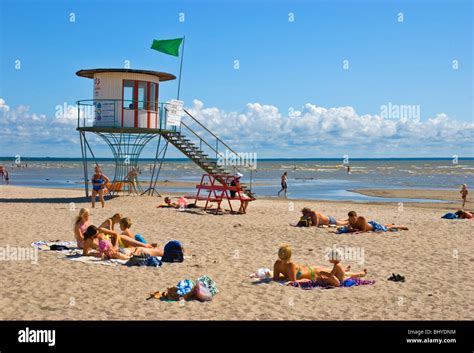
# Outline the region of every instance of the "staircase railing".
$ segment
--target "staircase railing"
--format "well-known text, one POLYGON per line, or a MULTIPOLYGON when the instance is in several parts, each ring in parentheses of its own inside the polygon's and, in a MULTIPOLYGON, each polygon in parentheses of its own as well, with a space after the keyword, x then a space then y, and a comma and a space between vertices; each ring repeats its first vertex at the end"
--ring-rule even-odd
POLYGON ((231 166, 234 173, 240 171, 239 169, 246 169, 251 167, 239 154, 220 138, 198 120, 188 111, 184 108, 185 115, 181 120, 180 130, 181 134, 186 136, 192 142, 199 146, 199 149, 209 154, 209 158, 215 158, 217 163, 219 158, 225 163, 221 166, 226 169, 227 157, 232 156, 235 164, 231 166), (198 140, 193 141, 190 137, 193 137, 198 140))

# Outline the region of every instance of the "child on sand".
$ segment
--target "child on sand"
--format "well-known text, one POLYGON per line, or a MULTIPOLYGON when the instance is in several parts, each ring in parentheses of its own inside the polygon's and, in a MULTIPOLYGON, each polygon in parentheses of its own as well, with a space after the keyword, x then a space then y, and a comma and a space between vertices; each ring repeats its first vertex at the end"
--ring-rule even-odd
POLYGON ((467 184, 463 184, 461 187, 460 193, 463 201, 462 208, 466 207, 465 206, 466 200, 467 200, 468 192, 467 184))
POLYGON ((333 250, 329 255, 329 262, 334 265, 332 271, 330 272, 321 271, 321 282, 334 286, 338 286, 343 285, 345 280, 352 278, 359 278, 364 277, 367 273, 367 268, 360 272, 349 272, 350 266, 346 268, 341 264, 342 255, 339 251, 333 250))
POLYGON ((104 228, 113 231, 114 229, 115 224, 118 224, 121 219, 123 218, 121 214, 120 213, 116 213, 111 217, 106 220, 101 224, 100 228, 104 228))
POLYGON ((86 208, 81 208, 75 222, 74 227, 74 233, 75 239, 77 243, 77 246, 82 249, 84 245, 84 237, 83 235, 89 226, 90 224, 89 220, 90 216, 90 211, 86 208))
POLYGON ((132 220, 128 217, 124 217, 119 220, 119 225, 122 232, 120 236, 119 245, 122 247, 128 247, 132 246, 135 247, 154 248, 158 245, 154 243, 150 244, 146 243, 145 239, 139 234, 134 235, 130 228, 132 227, 132 220))

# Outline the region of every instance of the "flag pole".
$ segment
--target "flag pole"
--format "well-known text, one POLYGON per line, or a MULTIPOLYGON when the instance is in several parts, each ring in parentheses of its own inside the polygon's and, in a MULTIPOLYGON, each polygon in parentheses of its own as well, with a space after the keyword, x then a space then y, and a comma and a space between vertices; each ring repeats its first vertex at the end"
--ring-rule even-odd
POLYGON ((179 100, 180 94, 181 77, 182 71, 183 62, 184 54, 185 36, 183 36, 183 43, 181 55, 181 60, 179 74, 178 88, 177 95, 177 100, 179 100))

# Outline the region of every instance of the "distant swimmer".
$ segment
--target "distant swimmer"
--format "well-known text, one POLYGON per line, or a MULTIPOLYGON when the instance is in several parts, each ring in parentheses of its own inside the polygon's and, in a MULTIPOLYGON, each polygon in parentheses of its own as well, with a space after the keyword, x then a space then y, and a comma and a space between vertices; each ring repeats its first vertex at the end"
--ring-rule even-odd
POLYGON ((347 173, 350 174, 351 174, 351 168, 349 164, 347 167, 347 173))
POLYGON ((283 191, 286 199, 287 195, 287 172, 284 172, 281 177, 281 185, 282 189, 278 192, 278 196, 280 196, 280 193, 283 191))
POLYGON ((463 184, 461 187, 460 193, 463 201, 462 209, 463 207, 464 209, 468 194, 468 189, 467 184, 463 184))

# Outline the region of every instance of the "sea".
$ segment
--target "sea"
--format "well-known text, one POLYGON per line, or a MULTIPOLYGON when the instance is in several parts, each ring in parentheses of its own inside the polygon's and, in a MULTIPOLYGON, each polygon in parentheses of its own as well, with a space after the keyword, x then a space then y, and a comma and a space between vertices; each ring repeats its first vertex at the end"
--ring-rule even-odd
MULTIPOLYGON (((438 200, 390 198, 367 196, 351 191, 363 189, 423 189, 458 190, 461 184, 474 184, 474 158, 416 158, 350 159, 350 173, 341 159, 315 159, 258 159, 255 171, 245 171, 243 182, 250 186, 257 196, 276 197, 280 187, 280 178, 283 172, 288 172, 288 199, 300 198, 319 200, 347 200, 359 202, 428 202, 443 202, 438 200)), ((0 158, 0 164, 6 166, 10 174, 10 185, 46 188, 84 188, 83 164, 81 158, 22 158, 20 163, 15 163, 15 158, 0 158)), ((199 183, 203 171, 190 160, 177 158, 164 160, 159 179, 163 181, 199 183)), ((140 159, 140 170, 139 181, 150 181, 153 159, 140 159)), ((114 159, 98 158, 98 162, 101 166, 104 173, 113 179, 114 169, 114 159)), ((177 188, 159 187, 160 193, 173 192, 189 193, 196 190, 194 186, 177 188)), ((93 169, 93 165, 90 161, 89 174, 93 169)))

